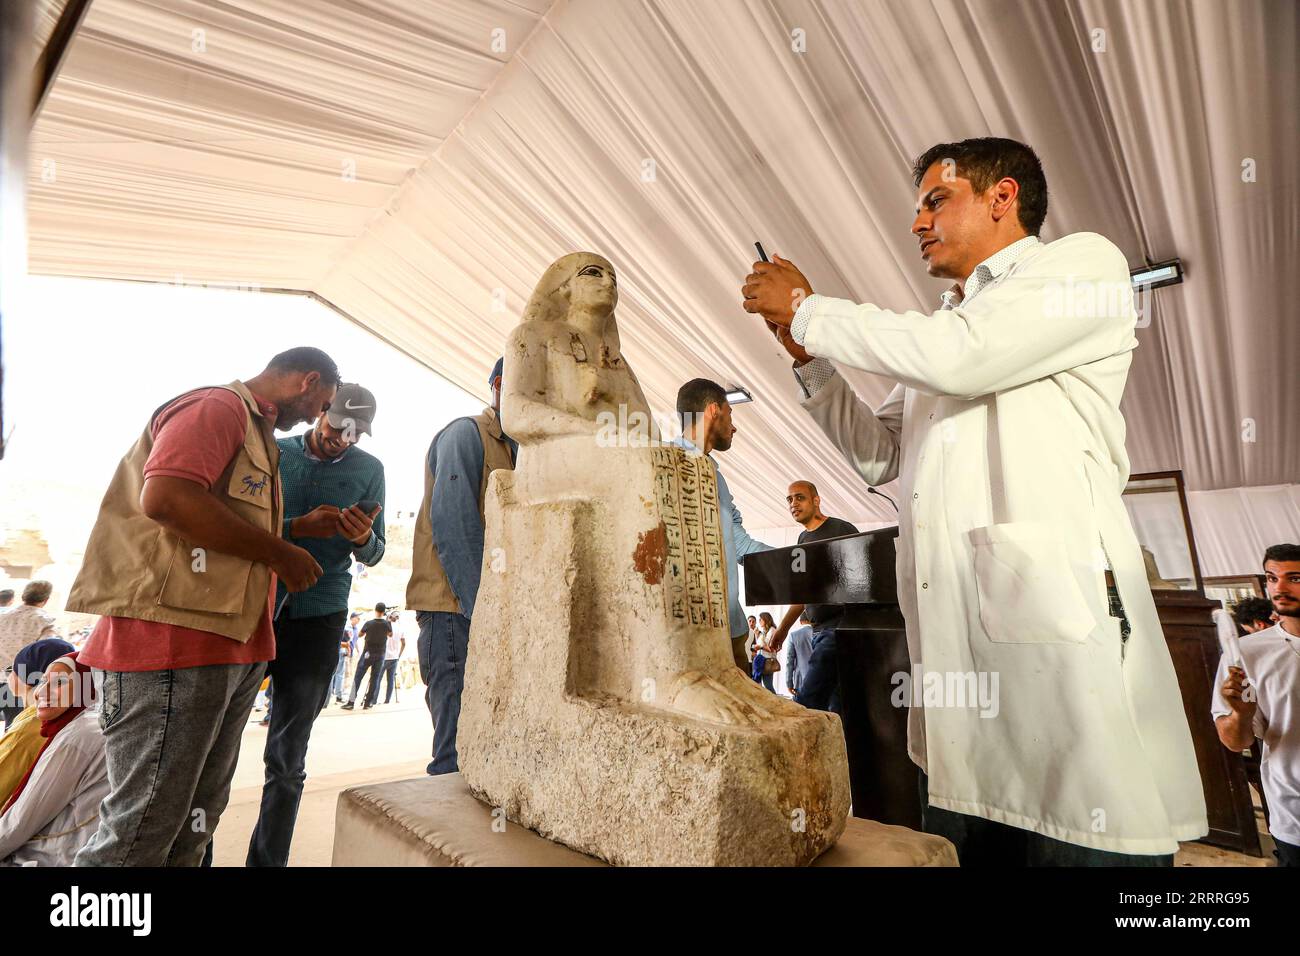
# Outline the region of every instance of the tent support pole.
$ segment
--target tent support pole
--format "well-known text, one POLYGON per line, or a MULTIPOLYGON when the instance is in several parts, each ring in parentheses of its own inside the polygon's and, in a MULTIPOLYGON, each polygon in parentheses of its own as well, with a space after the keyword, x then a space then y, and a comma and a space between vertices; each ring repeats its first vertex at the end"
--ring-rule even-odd
MULTIPOLYGON (((34 4, 23 2, 0 2, 0 333, 6 320, 12 321, 24 296, 27 270, 27 233, 26 188, 32 75, 31 60, 34 4)), ((3 413, 3 348, 0 334, 0 459, 7 439, 3 413)))
MULTIPOLYGON (((68 48, 86 13, 92 0, 68 0, 36 64, 30 120, 34 124, 57 76, 68 48)), ((8 5, 24 6, 22 2, 8 5)), ((30 42, 30 26, 28 36, 30 42)))

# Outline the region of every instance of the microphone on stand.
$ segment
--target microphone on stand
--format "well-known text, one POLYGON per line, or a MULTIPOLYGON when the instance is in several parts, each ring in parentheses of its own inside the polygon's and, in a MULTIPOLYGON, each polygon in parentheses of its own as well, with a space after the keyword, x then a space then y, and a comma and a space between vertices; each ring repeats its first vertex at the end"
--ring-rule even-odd
POLYGON ((895 509, 896 513, 900 512, 897 505, 890 497, 879 491, 874 487, 868 486, 867 491, 870 494, 876 495, 881 497, 888 501, 895 509))

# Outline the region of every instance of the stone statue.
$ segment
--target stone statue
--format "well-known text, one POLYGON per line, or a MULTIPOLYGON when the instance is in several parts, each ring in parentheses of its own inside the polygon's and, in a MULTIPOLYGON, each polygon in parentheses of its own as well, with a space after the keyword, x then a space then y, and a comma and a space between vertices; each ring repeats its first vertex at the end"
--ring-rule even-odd
POLYGON ((612 264, 596 254, 574 252, 547 268, 506 348, 501 407, 503 427, 520 445, 515 471, 494 473, 488 487, 483 577, 473 621, 458 737, 460 772, 474 792, 513 821, 609 862, 632 864, 806 864, 831 845, 843 830, 848 809, 847 766, 840 720, 769 693, 734 666, 728 638, 726 579, 715 475, 710 460, 659 440, 658 434, 610 436, 609 419, 652 421, 642 389, 621 353, 615 315, 618 281, 612 264))
POLYGON ((600 255, 575 252, 560 258, 546 270, 526 307, 522 323, 511 336, 507 348, 515 375, 503 384, 503 416, 509 406, 514 438, 522 445, 536 445, 561 436, 595 436, 600 412, 618 413, 620 405, 649 417, 649 409, 636 377, 622 358, 614 311, 618 297, 616 276, 612 265, 600 255))

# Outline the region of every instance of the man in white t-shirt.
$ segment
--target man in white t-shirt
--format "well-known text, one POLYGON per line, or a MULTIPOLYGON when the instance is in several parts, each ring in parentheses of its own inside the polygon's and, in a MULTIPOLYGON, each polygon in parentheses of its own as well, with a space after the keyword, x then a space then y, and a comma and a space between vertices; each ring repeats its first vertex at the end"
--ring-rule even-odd
POLYGON ((384 677, 386 681, 386 689, 384 703, 388 703, 393 699, 397 678, 397 671, 400 659, 404 652, 406 641, 404 630, 401 626, 398 612, 393 612, 389 616, 392 629, 387 639, 386 645, 384 669, 384 677))
POLYGON ((1212 710, 1221 743, 1237 753, 1253 745, 1255 737, 1262 739, 1261 780, 1270 811, 1270 832, 1274 839, 1279 867, 1300 867, 1300 544, 1278 544, 1267 549, 1263 560, 1269 596, 1279 617, 1278 624, 1240 639, 1241 663, 1237 667, 1226 654, 1220 659, 1212 710))

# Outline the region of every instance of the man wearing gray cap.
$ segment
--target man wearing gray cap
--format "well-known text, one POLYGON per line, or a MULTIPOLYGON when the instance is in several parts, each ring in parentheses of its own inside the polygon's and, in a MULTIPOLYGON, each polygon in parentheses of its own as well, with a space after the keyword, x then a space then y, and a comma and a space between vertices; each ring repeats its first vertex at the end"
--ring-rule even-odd
POLYGON ((309 432, 278 440, 284 505, 283 537, 310 552, 323 570, 313 587, 290 595, 282 586, 277 590, 275 628, 277 655, 267 668, 275 692, 264 753, 266 772, 259 818, 251 838, 247 859, 248 866, 286 866, 305 776, 305 758, 314 721, 326 703, 347 618, 353 560, 372 567, 380 561, 385 551, 384 522, 385 477, 381 461, 355 446, 361 435, 370 435, 377 405, 373 394, 358 384, 344 384, 309 432))
POLYGON ((426 699, 434 724, 433 757, 426 772, 436 774, 457 772, 456 735, 472 614, 479 586, 484 547, 484 502, 489 473, 498 468, 513 470, 517 446, 502 430, 499 414, 503 359, 498 359, 488 379, 494 403, 476 416, 455 419, 434 437, 426 459, 424 495, 414 534, 412 570, 406 596, 406 606, 416 611, 420 629, 417 646, 421 676, 427 686, 426 699))

